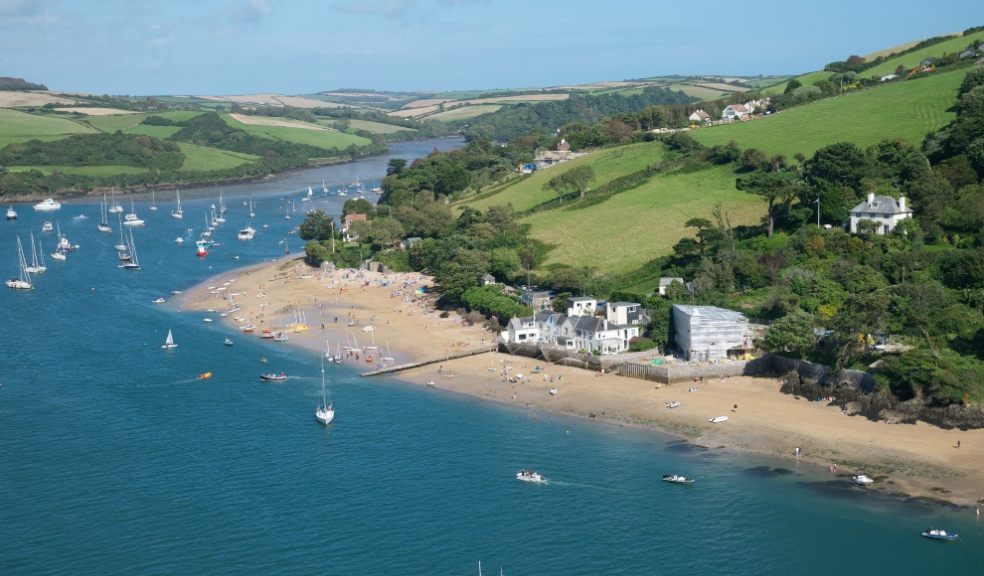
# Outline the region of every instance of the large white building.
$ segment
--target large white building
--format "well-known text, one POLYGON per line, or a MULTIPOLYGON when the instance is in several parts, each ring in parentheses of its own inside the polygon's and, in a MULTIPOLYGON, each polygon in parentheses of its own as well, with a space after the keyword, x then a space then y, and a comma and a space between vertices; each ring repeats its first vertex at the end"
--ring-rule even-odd
POLYGON ((638 303, 623 302, 607 303, 604 307, 604 316, 595 316, 601 310, 595 298, 580 297, 566 299, 566 312, 539 311, 530 317, 511 319, 499 336, 505 343, 537 343, 555 346, 568 350, 588 353, 613 354, 626 351, 632 339, 640 336, 646 320, 638 303))
POLYGON ((869 193, 865 201, 860 203, 850 211, 850 233, 858 233, 858 224, 862 221, 866 220, 874 222, 876 226, 875 233, 881 235, 891 232, 902 221, 912 217, 912 210, 907 207, 906 197, 902 196, 897 200, 889 196, 877 196, 873 193, 869 193))
POLYGON ((752 339, 747 317, 737 312, 712 306, 674 305, 672 311, 674 332, 677 345, 687 360, 698 361, 714 361, 744 354, 753 348, 752 339))

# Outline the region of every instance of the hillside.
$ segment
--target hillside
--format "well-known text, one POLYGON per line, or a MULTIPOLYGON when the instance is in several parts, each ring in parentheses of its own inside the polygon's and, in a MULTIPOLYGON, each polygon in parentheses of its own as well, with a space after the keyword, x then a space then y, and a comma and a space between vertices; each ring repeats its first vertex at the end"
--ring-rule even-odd
POLYGON ((65 137, 72 134, 93 133, 97 130, 83 124, 67 119, 30 114, 14 110, 0 108, 0 148, 12 143, 24 142, 32 139, 53 140, 65 137))
POLYGON ((834 142, 847 141, 865 147, 887 138, 899 138, 918 145, 929 131, 939 128, 954 118, 952 107, 958 86, 967 72, 966 68, 902 82, 890 83, 793 108, 771 116, 748 122, 699 129, 693 133, 694 139, 707 146, 722 144, 734 140, 743 148, 757 148, 771 154, 780 153, 791 156, 798 152, 808 155, 824 145, 834 142))

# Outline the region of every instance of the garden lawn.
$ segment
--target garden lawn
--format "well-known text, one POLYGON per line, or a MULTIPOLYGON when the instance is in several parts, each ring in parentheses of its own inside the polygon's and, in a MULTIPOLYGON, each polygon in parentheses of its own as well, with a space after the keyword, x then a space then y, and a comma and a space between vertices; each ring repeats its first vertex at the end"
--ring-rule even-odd
POLYGON ((592 189, 614 179, 643 169, 647 166, 662 160, 665 156, 665 149, 660 142, 646 142, 603 149, 553 167, 540 171, 504 188, 498 193, 470 202, 466 201, 462 203, 482 211, 491 206, 511 204, 516 211, 523 211, 554 198, 558 195, 554 190, 543 188, 549 180, 579 166, 588 165, 595 171, 595 179, 589 184, 592 189))
POLYGON ((733 140, 742 148, 757 148, 769 154, 780 153, 790 157, 799 152, 808 156, 823 146, 843 141, 851 142, 863 148, 883 140, 899 138, 918 146, 929 132, 938 129, 953 119, 954 114, 950 109, 954 103, 957 89, 969 69, 961 69, 907 81, 895 82, 796 107, 768 117, 740 123, 703 128, 691 133, 694 139, 706 146, 724 144, 733 140))
POLYGON ((735 177, 732 166, 722 166, 689 173, 670 173, 657 176, 638 188, 612 196, 607 201, 581 209, 561 208, 535 214, 521 221, 532 225, 532 236, 556 246, 548 255, 547 264, 556 263, 591 267, 605 273, 626 273, 637 269, 650 260, 670 253, 673 245, 683 237, 693 236, 694 230, 683 226, 688 219, 700 217, 713 221, 713 209, 719 202, 733 226, 759 223, 765 214, 766 204, 758 197, 735 189, 735 177))
POLYGON ((10 109, 0 109, 0 149, 11 143, 28 141, 33 139, 48 140, 56 140, 72 134, 89 133, 96 131, 91 128, 73 120, 26 113, 10 109))

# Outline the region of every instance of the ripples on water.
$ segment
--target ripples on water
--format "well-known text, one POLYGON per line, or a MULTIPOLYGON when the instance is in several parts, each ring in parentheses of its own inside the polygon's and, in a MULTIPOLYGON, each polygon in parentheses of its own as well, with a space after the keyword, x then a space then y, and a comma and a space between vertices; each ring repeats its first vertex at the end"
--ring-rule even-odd
MULTIPOLYGON (((81 250, 63 263, 52 262, 31 293, 0 292, 5 327, 0 336, 4 359, 0 379, 0 574, 475 574, 480 558, 486 573, 527 574, 788 574, 981 573, 983 532, 970 513, 869 498, 857 490, 815 490, 827 478, 784 462, 763 462, 695 447, 652 432, 538 413, 393 381, 358 379, 349 368, 330 366, 330 393, 338 411, 337 421, 326 430, 312 419, 320 394, 319 361, 306 353, 235 334, 236 346, 223 347, 226 329, 149 301, 219 272, 280 255, 287 228, 280 195, 289 190, 296 196, 332 173, 328 168, 309 174, 295 172, 279 192, 255 188, 258 222, 270 224, 252 243, 237 243, 233 235, 246 220, 240 200, 253 188, 227 190, 228 222, 218 230, 220 245, 202 262, 193 257, 192 247, 172 243, 215 198, 187 201, 185 222, 173 221, 161 197, 157 214, 137 205, 148 226, 135 232, 143 269, 134 274, 115 269, 114 237, 95 232, 98 206, 69 204, 55 217, 81 250), (954 544, 923 541, 917 533, 933 523, 956 529, 964 536, 954 544), (513 477, 520 468, 536 468, 551 481, 546 487, 521 483, 513 477), (257 375, 273 368, 297 376, 281 384, 260 383, 257 375), (668 485, 658 479, 670 471, 697 478, 695 486, 668 485), (169 353, 158 348, 171 327, 180 346, 169 353), (90 213, 87 222, 70 221, 79 210, 90 213), (213 379, 199 382, 197 373, 213 370, 213 379)), ((0 263, 14 263, 14 237, 39 228, 43 217, 20 205, 21 221, 0 224, 0 263)), ((341 201, 318 201, 336 212, 341 201)), ((356 167, 335 179, 344 183, 356 167)))

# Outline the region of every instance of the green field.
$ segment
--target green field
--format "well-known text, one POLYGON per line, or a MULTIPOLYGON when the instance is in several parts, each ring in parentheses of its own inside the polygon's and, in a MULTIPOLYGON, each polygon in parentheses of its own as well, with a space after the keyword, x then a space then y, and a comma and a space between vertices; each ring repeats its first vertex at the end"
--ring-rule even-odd
POLYGON ((48 140, 55 140, 71 134, 90 133, 95 131, 80 123, 66 119, 30 114, 10 109, 0 109, 0 148, 12 143, 28 141, 33 139, 48 140))
POLYGON ((358 119, 350 119, 348 121, 351 128, 365 131, 377 134, 389 134, 401 131, 417 132, 416 129, 396 125, 358 119))
POLYGON ((551 189, 544 189, 544 185, 551 179, 573 168, 583 165, 591 166, 596 175, 590 186, 594 187, 639 170, 662 159, 665 152, 664 145, 654 142, 627 145, 605 149, 535 173, 505 188, 496 194, 471 202, 465 201, 467 205, 482 211, 493 205, 511 204, 517 210, 522 211, 555 198, 557 194, 551 189))
POLYGON ((909 69, 919 66, 920 62, 928 57, 939 57, 947 53, 958 53, 964 50, 968 44, 976 40, 984 40, 984 31, 979 31, 968 35, 952 38, 936 44, 920 49, 908 54, 892 58, 870 69, 864 71, 860 74, 867 77, 874 76, 881 76, 892 73, 900 64, 909 69))
POLYGON ((677 91, 681 91, 690 96, 696 97, 703 101, 719 99, 730 95, 732 93, 705 87, 688 84, 672 84, 667 88, 677 91))
POLYGON ((476 117, 483 114, 494 112, 502 108, 502 105, 492 104, 483 104, 481 105, 465 106, 426 116, 427 119, 443 121, 447 121, 462 120, 476 117))
POLYGON ((178 143, 186 158, 181 167, 183 171, 205 171, 220 170, 235 167, 257 159, 258 157, 253 155, 210 148, 187 143, 178 143))
POLYGON ((900 138, 918 146, 929 131, 938 129, 950 121, 954 115, 949 109, 953 104, 957 89, 968 69, 961 69, 909 81, 891 83, 793 108, 769 117, 742 123, 703 128, 692 133, 693 138, 706 146, 724 144, 734 139, 741 148, 757 148, 769 154, 781 153, 790 156, 798 152, 809 155, 821 147, 846 140, 863 148, 888 138, 900 138))
POLYGON ((11 166, 10 170, 16 172, 21 172, 33 170, 37 170, 47 175, 49 175, 56 171, 66 174, 76 174, 99 177, 112 176, 119 174, 136 174, 146 172, 146 168, 132 166, 120 165, 80 166, 68 166, 47 165, 43 166, 11 166))
POLYGON ((650 260, 668 253, 679 239, 694 233, 683 225, 689 219, 699 217, 711 219, 714 206, 719 202, 733 225, 757 223, 765 214, 765 203, 756 196, 735 189, 735 176, 730 165, 689 173, 659 175, 640 187, 614 196, 599 204, 583 209, 557 209, 535 214, 522 221, 532 224, 532 236, 555 245, 546 262, 594 267, 607 273, 623 273, 635 270, 650 260))
POLYGON ((368 139, 359 136, 348 134, 331 129, 319 130, 300 128, 251 124, 244 124, 225 114, 221 114, 224 121, 231 126, 256 136, 277 140, 309 145, 326 150, 338 149, 343 150, 352 145, 361 146, 371 143, 368 139))
POLYGON ((167 111, 166 112, 123 114, 96 116, 89 116, 85 118, 84 122, 103 132, 114 132, 118 130, 130 133, 147 133, 139 130, 152 127, 139 124, 148 116, 160 116, 175 121, 183 121, 201 115, 202 111, 167 111))

